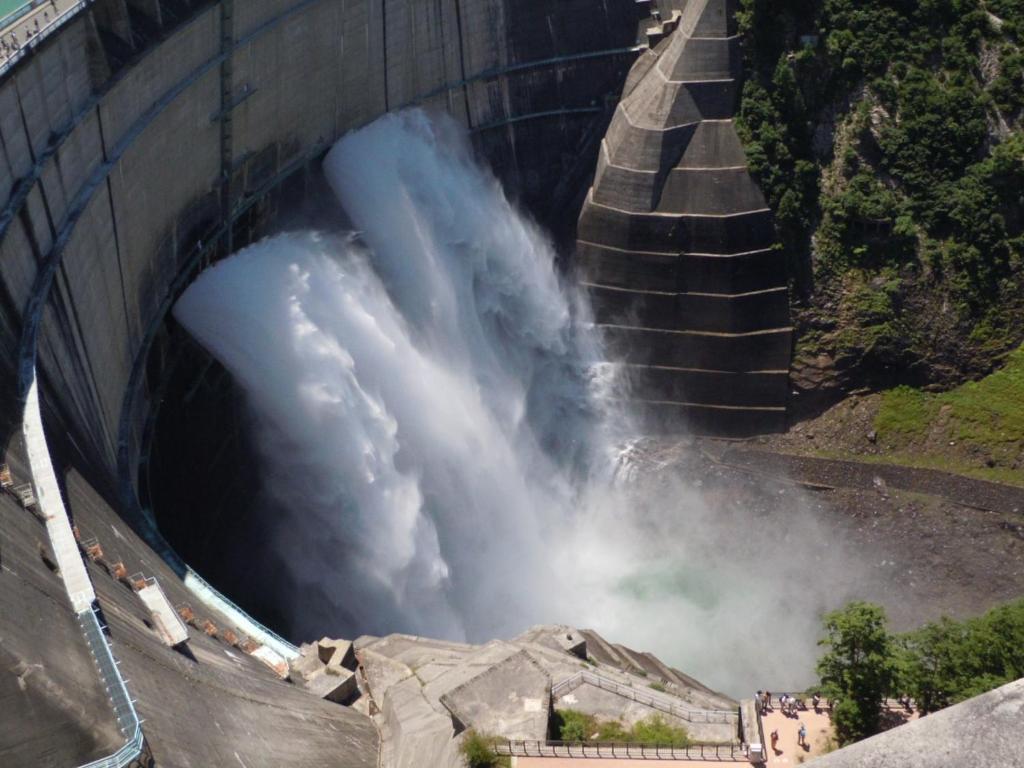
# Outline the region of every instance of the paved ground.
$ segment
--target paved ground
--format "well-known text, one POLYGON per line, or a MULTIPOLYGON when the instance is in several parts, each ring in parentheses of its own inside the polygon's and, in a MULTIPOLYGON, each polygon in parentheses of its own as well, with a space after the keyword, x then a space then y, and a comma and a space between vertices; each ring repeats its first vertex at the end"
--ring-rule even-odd
POLYGON ((650 768, 655 765, 660 766, 670 766, 674 768, 711 768, 716 765, 735 766, 750 765, 746 762, 690 761, 640 759, 634 760, 599 758, 551 758, 519 757, 513 759, 512 768, 583 768, 587 766, 601 766, 601 768, 650 768))
POLYGON ((805 762, 818 755, 824 754, 826 750, 825 746, 832 730, 831 723, 827 712, 823 708, 818 714, 812 709, 798 712, 796 718, 784 716, 778 707, 762 718, 768 756, 767 766, 791 766, 805 762), (806 727, 809 747, 798 746, 798 731, 802 722, 806 727), (770 733, 778 729, 779 739, 774 752, 771 747, 770 733))

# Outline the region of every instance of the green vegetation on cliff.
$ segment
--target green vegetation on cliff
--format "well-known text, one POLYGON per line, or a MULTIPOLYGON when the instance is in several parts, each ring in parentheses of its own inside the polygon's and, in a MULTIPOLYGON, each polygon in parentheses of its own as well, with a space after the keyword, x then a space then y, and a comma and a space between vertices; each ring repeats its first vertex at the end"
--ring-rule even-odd
POLYGON ((752 167, 776 215, 779 236, 792 265, 798 336, 796 385, 851 388, 900 384, 949 386, 992 370, 1024 337, 1024 134, 1020 131, 1024 104, 1024 0, 743 0, 740 24, 745 37, 747 70, 739 123, 752 167), (816 369, 802 382, 801 368, 816 369))
POLYGON ((882 707, 885 698, 909 694, 923 715, 981 694, 1024 676, 1024 599, 998 607, 977 618, 959 622, 946 618, 904 635, 889 634, 883 608, 858 601, 825 617, 825 653, 817 664, 823 690, 834 702, 833 718, 840 742, 844 744, 877 733, 882 726, 882 707))

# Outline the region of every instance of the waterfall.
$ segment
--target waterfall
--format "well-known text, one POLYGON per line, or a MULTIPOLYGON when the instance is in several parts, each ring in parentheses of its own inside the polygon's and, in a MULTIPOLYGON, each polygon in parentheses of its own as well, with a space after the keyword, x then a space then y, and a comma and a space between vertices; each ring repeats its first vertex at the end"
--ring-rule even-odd
POLYGON ((326 176, 356 231, 287 233, 264 239, 207 270, 188 288, 175 307, 175 317, 230 371, 245 391, 257 421, 272 563, 279 596, 295 636, 382 634, 399 631, 473 642, 515 634, 535 623, 554 622, 593 627, 624 643, 655 651, 714 685, 743 685, 764 679, 764 660, 755 657, 756 627, 777 627, 780 615, 800 637, 771 662, 807 673, 813 660, 820 589, 795 601, 791 584, 758 575, 757 546, 742 543, 751 530, 749 518, 710 511, 688 479, 662 472, 647 478, 627 461, 633 452, 628 415, 617 407, 618 374, 603 358, 584 300, 560 281, 551 244, 509 201, 494 178, 474 163, 467 141, 449 120, 409 111, 387 116, 339 141, 324 160, 326 176))

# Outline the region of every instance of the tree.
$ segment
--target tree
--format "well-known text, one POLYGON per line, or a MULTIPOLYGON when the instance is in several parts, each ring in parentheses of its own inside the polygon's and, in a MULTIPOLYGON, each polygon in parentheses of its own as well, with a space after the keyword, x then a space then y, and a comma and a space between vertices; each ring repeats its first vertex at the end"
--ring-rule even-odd
POLYGON ((818 662, 817 669, 824 693, 837 703, 833 711, 833 720, 840 743, 845 744, 879 733, 883 700, 894 690, 897 666, 896 644, 886 628, 886 617, 883 607, 864 602, 853 602, 841 610, 827 614, 824 618, 825 637, 819 644, 830 648, 818 662))

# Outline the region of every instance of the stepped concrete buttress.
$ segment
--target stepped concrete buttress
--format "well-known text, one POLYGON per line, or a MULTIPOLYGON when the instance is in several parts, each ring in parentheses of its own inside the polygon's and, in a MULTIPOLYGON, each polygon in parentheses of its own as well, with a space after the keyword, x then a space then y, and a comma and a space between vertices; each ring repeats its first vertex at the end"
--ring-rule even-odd
POLYGON ((740 90, 741 56, 734 16, 738 0, 689 0, 674 31, 640 56, 629 74, 621 100, 602 144, 595 177, 578 222, 577 265, 611 356, 627 365, 630 399, 641 403, 651 425, 669 430, 681 427, 716 434, 750 434, 780 430, 785 426, 791 335, 785 259, 776 247, 771 212, 751 173, 733 121, 740 90))

